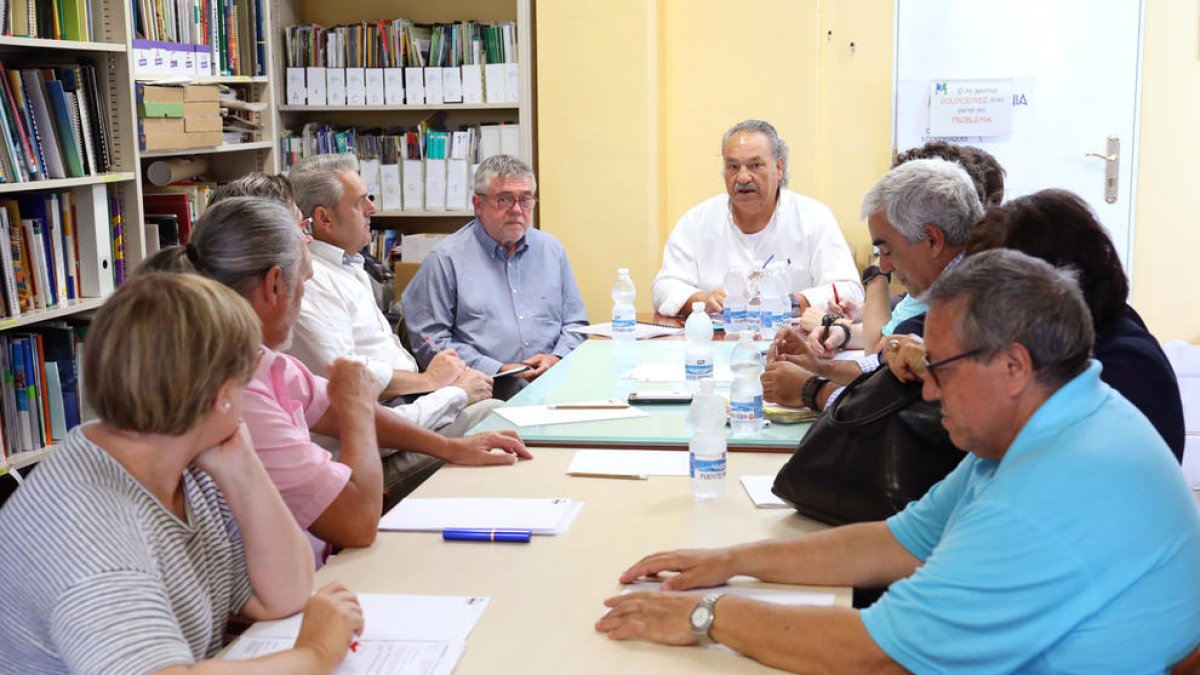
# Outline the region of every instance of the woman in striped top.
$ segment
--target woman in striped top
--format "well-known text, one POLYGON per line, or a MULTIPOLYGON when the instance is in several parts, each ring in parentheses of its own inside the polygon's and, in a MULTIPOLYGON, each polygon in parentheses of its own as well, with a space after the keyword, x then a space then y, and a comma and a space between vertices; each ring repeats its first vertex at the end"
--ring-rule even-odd
POLYGON ((332 671, 344 656, 353 634, 362 630, 362 616, 354 595, 335 584, 310 597, 313 569, 308 543, 259 462, 240 418, 243 389, 255 369, 261 339, 258 319, 246 302, 221 284, 193 275, 144 274, 122 286, 99 311, 84 343, 84 392, 101 420, 74 428, 0 511, 0 566, 10 579, 0 609, 0 650, 4 663, 27 673, 123 673, 242 672, 324 673, 332 671), (216 654, 228 617, 237 612, 255 620, 282 617, 302 610, 306 613, 295 649, 246 662, 200 662, 216 654))

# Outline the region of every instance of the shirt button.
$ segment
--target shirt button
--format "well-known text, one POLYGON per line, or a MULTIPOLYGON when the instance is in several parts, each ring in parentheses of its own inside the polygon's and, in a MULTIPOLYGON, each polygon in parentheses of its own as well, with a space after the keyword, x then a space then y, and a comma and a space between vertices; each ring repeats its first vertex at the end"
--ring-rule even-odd
POLYGON ((530 343, 527 340, 525 343, 524 341, 524 346, 527 347, 528 347, 530 343))
POLYGON ((512 293, 516 294, 518 292, 516 288, 512 288, 512 293))
POLYGON ((524 318, 524 316, 522 315, 518 315, 518 319, 521 320, 525 319, 524 318))

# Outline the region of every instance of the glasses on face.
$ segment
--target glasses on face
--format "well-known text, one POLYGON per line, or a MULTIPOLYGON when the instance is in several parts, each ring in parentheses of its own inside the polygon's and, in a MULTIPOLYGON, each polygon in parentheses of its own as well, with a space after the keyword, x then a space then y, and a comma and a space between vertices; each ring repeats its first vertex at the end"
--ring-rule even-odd
POLYGON ((537 198, 530 196, 523 196, 519 197, 509 194, 504 194, 494 197, 484 194, 479 194, 480 197, 491 200, 496 206, 502 210, 510 210, 514 205, 519 204, 522 210, 527 212, 533 209, 538 201, 537 198))
POLYGON ((930 375, 937 386, 941 388, 941 383, 936 371, 939 368, 960 360, 976 356, 983 352, 983 348, 975 348, 950 357, 932 362, 928 361, 927 355, 924 360, 924 369, 930 375))
POLYGON ((307 217, 299 220, 299 226, 304 235, 310 239, 313 239, 313 217, 307 217))

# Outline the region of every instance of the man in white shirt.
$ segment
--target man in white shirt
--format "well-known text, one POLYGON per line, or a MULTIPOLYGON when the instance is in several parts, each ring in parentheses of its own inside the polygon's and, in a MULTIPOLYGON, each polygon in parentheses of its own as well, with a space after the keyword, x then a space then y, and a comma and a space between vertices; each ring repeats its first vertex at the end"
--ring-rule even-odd
POLYGON ((830 209, 818 201, 786 189, 788 148, 771 124, 760 120, 746 120, 729 129, 723 137, 722 150, 727 194, 713 197, 690 209, 677 223, 665 246, 662 265, 652 288, 653 305, 659 314, 676 315, 697 301, 704 301, 709 313, 723 310, 725 274, 733 264, 745 269, 772 259, 786 263, 794 307, 801 311, 811 306, 824 308, 836 289, 839 299, 863 300, 863 291, 850 249, 830 209))
POLYGON ((370 216, 376 211, 352 154, 310 156, 300 161, 289 174, 298 207, 311 223, 313 240, 308 244, 313 258, 313 277, 307 281, 301 310, 288 351, 315 372, 322 372, 339 357, 353 356, 361 359, 380 383, 380 398, 398 403, 394 409, 414 424, 452 436, 461 436, 501 402, 491 398, 492 378, 466 366, 453 349, 441 350, 423 373, 413 357, 403 346, 376 303, 360 250, 371 241, 370 216))

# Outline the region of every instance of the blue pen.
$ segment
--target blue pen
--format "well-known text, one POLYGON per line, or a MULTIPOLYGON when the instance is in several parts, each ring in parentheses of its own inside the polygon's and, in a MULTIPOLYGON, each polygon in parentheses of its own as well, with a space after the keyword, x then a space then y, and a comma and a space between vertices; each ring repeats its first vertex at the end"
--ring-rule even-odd
POLYGON ((531 530, 503 529, 444 528, 442 533, 444 541, 472 541, 495 542, 526 543, 530 542, 532 534, 531 530))

